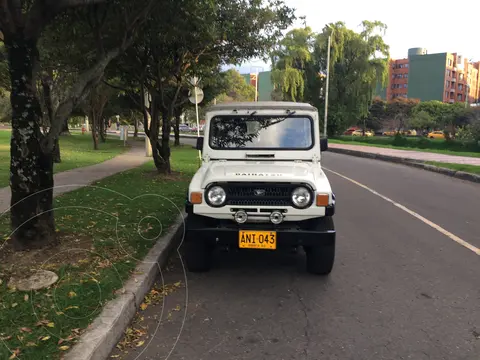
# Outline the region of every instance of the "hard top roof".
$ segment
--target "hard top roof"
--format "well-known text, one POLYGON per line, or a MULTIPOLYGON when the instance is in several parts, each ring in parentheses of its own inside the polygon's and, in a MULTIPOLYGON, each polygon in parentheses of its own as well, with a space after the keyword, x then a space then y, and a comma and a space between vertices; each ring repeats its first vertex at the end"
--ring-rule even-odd
POLYGON ((307 103, 290 102, 278 101, 261 101, 257 102, 235 102, 223 103, 215 105, 210 106, 206 111, 232 110, 292 110, 317 111, 317 109, 311 105, 307 103))

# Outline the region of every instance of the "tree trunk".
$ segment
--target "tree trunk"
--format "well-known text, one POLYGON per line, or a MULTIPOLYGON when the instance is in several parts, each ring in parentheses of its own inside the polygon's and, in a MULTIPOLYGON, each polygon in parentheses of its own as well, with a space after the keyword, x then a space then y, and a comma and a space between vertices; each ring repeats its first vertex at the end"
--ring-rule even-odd
POLYGON ((175 110, 175 116, 174 135, 174 146, 180 146, 180 136, 179 129, 181 113, 181 108, 179 108, 175 110))
POLYGON ((54 214, 52 210, 53 200, 53 161, 52 154, 47 151, 43 151, 41 144, 44 137, 39 128, 41 113, 39 101, 34 92, 33 73, 34 62, 38 54, 36 41, 24 39, 23 34, 5 34, 5 42, 8 53, 9 70, 11 82, 11 97, 12 119, 10 176, 11 198, 10 216, 12 229, 12 241, 15 251, 39 248, 55 241, 55 229, 54 214))
POLYGON ((61 163, 61 155, 59 142, 59 138, 57 137, 56 136, 54 143, 54 147, 53 152, 52 154, 54 163, 61 163))
POLYGON ((159 146, 159 130, 160 126, 159 119, 159 114, 158 110, 155 110, 152 105, 152 110, 150 126, 148 133, 148 135, 152 149, 152 154, 155 166, 159 172, 163 165, 163 160, 160 155, 159 146))
POLYGON ((100 137, 103 144, 104 143, 106 142, 106 132, 105 119, 101 118, 99 118, 100 137))
POLYGON ((60 135, 63 136, 67 136, 71 135, 70 131, 69 130, 68 122, 68 118, 66 118, 63 123, 62 125, 62 129, 60 135))
POLYGON ((162 157, 164 166, 160 169, 158 167, 159 172, 170 174, 171 173, 170 158, 170 137, 171 121, 170 123, 171 116, 171 112, 165 110, 162 114, 162 131, 161 146, 159 150, 161 157, 162 157))
MULTIPOLYGON (((145 89, 143 84, 141 84, 140 95, 141 105, 141 109, 143 117, 143 122, 145 135, 150 138, 149 129, 150 131, 149 122, 150 120, 151 122, 151 116, 153 116, 153 112, 152 110, 155 105, 155 100, 153 96, 152 98, 152 102, 150 105, 150 115, 149 113, 149 109, 146 108, 145 103, 145 89)), ((153 149, 156 146, 152 146, 153 149)), ((156 124, 158 125, 158 120, 156 124)))
MULTIPOLYGON (((153 102, 151 108, 151 117, 150 128, 148 134, 150 142, 152 149, 152 154, 154 161, 154 163, 159 173, 170 173, 170 166, 169 159, 170 151, 168 140, 167 142, 167 147, 164 146, 163 137, 164 139, 165 125, 166 121, 164 116, 162 113, 163 121, 162 138, 163 139, 159 140, 159 134, 160 124, 159 111, 155 97, 152 97, 153 102)), ((167 141, 169 138, 169 132, 167 132, 167 141)))
POLYGON ((92 111, 91 114, 92 123, 91 128, 92 138, 93 142, 93 146, 94 150, 98 150, 98 119, 96 119, 96 115, 94 111, 92 111))
POLYGON ((136 115, 135 115, 133 111, 132 110, 132 114, 134 125, 134 138, 137 138, 138 136, 138 119, 136 115))

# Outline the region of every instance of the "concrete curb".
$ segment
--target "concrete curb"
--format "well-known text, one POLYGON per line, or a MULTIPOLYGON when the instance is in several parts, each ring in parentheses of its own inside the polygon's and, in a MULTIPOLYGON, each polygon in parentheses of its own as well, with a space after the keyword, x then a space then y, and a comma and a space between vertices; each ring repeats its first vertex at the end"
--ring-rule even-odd
POLYGON ((87 329, 78 342, 64 358, 64 360, 106 360, 109 355, 123 335, 128 326, 133 319, 141 303, 153 284, 162 267, 166 262, 171 251, 182 240, 184 232, 184 214, 178 216, 175 222, 170 228, 167 234, 158 239, 156 243, 141 263, 137 265, 133 276, 125 283, 123 288, 118 290, 118 296, 107 303, 101 313, 87 329))
POLYGON ((475 174, 439 167, 433 165, 427 164, 421 162, 406 158, 370 153, 355 150, 336 148, 331 148, 329 147, 328 151, 330 152, 365 158, 374 159, 389 162, 401 164, 408 166, 419 168, 425 170, 442 174, 448 176, 476 183, 480 183, 480 176, 475 174))

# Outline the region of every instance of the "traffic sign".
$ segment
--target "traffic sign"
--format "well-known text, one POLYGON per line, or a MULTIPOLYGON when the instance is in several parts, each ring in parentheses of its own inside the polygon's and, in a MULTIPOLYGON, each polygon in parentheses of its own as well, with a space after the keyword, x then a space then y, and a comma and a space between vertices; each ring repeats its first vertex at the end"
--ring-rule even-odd
POLYGON ((198 104, 202 102, 204 98, 204 93, 202 89, 197 87, 192 90, 190 90, 188 95, 189 97, 190 102, 193 104, 198 104))

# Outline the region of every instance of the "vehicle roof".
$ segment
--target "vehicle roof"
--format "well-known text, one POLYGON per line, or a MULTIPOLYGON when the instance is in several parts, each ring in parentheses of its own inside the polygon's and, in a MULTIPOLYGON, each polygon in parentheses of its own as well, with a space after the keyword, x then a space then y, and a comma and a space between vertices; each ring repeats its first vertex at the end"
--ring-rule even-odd
POLYGON ((235 102, 223 103, 210 106, 206 111, 232 110, 243 110, 247 109, 258 110, 284 110, 298 110, 313 111, 317 111, 317 108, 307 103, 292 102, 280 101, 260 101, 258 102, 235 102))

